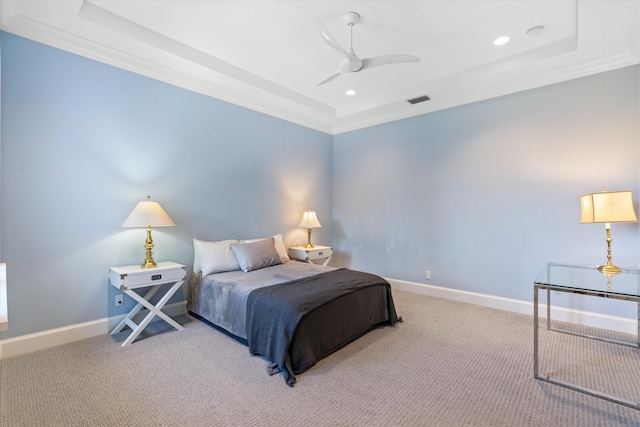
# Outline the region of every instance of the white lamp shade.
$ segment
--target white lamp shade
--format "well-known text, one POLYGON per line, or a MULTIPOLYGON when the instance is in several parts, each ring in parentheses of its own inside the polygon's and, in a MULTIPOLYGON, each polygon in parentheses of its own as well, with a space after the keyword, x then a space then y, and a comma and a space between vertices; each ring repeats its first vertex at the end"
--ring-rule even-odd
POLYGON ((139 202, 135 208, 125 220, 122 225, 122 227, 147 227, 174 226, 175 224, 172 220, 159 204, 159 203, 150 200, 150 196, 149 195, 146 201, 139 202))
POLYGON ((603 223, 626 222, 638 222, 634 209, 632 195, 632 191, 624 191, 610 192, 602 191, 604 192, 584 195, 580 197, 581 205, 581 223, 603 223))
POLYGON ((322 227, 317 218, 315 211, 309 210, 303 213, 302 219, 297 227, 310 229, 311 228, 318 228, 322 227))

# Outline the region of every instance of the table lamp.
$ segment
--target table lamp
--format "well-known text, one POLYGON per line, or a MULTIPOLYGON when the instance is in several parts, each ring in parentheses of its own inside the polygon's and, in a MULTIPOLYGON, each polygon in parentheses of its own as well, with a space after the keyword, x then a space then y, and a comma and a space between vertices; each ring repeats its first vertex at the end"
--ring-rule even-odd
POLYGON ((638 222, 634 209, 631 191, 623 191, 607 192, 604 187, 602 193, 591 193, 580 197, 581 205, 581 223, 605 223, 607 238, 607 263, 597 269, 606 274, 616 274, 621 272, 621 269, 613 264, 612 260, 610 223, 617 222, 638 222))
POLYGON ((123 223, 121 227, 146 227, 147 231, 147 238, 144 246, 146 249, 146 257, 144 261, 141 265, 142 268, 152 268, 157 266, 152 255, 153 242, 151 233, 152 227, 169 226, 174 226, 175 224, 163 209, 158 202, 152 201, 150 196, 147 196, 147 201, 140 201, 123 223))
POLYGON ((312 228, 318 228, 322 227, 317 218, 315 211, 309 210, 303 213, 302 219, 299 224, 298 227, 307 229, 308 241, 305 247, 308 248, 313 248, 313 245, 311 243, 311 236, 312 228))

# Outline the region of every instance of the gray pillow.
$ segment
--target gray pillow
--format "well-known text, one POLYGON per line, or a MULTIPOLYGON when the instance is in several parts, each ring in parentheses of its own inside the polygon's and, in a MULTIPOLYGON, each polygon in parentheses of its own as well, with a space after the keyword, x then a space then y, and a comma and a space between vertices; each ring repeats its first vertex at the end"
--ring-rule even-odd
POLYGON ((269 238, 248 243, 236 244, 230 245, 232 251, 241 270, 246 272, 275 265, 282 263, 281 258, 275 246, 274 238, 269 238))

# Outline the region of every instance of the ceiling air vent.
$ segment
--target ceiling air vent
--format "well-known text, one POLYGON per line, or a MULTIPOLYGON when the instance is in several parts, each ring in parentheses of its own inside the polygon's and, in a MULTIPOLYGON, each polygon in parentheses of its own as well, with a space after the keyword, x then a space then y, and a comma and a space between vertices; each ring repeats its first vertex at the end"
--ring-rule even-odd
POLYGON ((412 99, 406 100, 411 104, 415 104, 420 103, 426 101, 430 99, 427 95, 423 95, 412 99))

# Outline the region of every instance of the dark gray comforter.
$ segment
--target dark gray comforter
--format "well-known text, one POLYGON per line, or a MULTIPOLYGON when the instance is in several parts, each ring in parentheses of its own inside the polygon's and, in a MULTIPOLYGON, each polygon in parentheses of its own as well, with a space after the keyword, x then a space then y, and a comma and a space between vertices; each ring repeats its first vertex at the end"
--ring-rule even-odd
POLYGON ((251 271, 247 273, 240 270, 211 274, 203 277, 200 273, 195 273, 189 276, 188 297, 188 308, 189 312, 221 329, 237 338, 246 345, 247 336, 246 323, 246 311, 248 295, 254 289, 273 285, 312 276, 336 269, 332 267, 291 260, 279 265, 251 271))
POLYGON ((344 269, 339 269, 314 276, 250 291, 247 302, 247 340, 251 354, 262 356, 270 362, 273 372, 281 371, 289 386, 296 382, 295 375, 311 367, 318 361, 381 324, 395 324, 398 320, 392 297, 389 283, 381 277, 367 273, 344 269))

